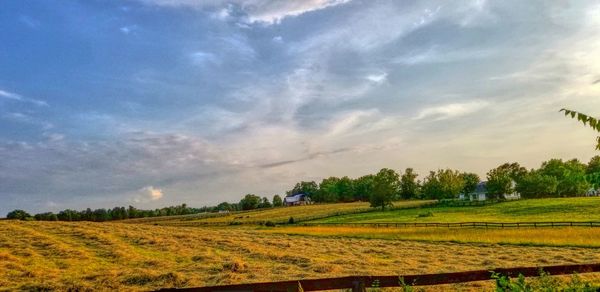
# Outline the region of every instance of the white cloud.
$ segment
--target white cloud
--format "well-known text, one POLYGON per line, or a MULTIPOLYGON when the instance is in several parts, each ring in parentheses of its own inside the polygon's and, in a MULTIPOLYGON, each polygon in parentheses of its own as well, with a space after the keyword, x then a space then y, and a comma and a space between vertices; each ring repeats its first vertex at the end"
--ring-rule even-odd
POLYGON ((48 105, 45 101, 27 98, 24 97, 16 93, 10 92, 3 90, 0 89, 0 98, 3 98, 21 102, 24 102, 31 103, 38 106, 48 106, 48 105))
POLYGON ((383 72, 383 73, 376 74, 372 74, 368 75, 365 77, 366 79, 375 83, 380 84, 386 81, 387 79, 387 73, 383 72))
POLYGON ((214 54, 209 52, 199 51, 195 51, 197 52, 192 53, 190 57, 191 57, 194 64, 202 66, 204 65, 211 64, 217 64, 217 65, 221 63, 220 59, 214 54))
POLYGON ((153 201, 161 199, 163 196, 163 191, 160 189, 153 186, 147 186, 141 190, 149 199, 153 201))
POLYGON ((454 118, 464 116, 480 110, 488 106, 488 102, 478 100, 464 103, 452 103, 441 105, 433 106, 422 109, 414 119, 420 120, 423 119, 431 119, 436 121, 454 118))
POLYGON ((137 25, 130 25, 128 26, 124 26, 119 28, 120 31, 124 34, 129 34, 133 32, 138 29, 137 25))
POLYGON ((232 5, 239 7, 247 16, 246 22, 255 23, 273 24, 278 23, 287 17, 291 17, 298 16, 313 11, 339 5, 351 1, 349 0, 312 0, 292 1, 270 0, 138 0, 143 3, 160 6, 179 7, 191 7, 199 9, 212 9, 218 11, 213 14, 216 18, 224 20, 231 17, 231 13, 232 5))

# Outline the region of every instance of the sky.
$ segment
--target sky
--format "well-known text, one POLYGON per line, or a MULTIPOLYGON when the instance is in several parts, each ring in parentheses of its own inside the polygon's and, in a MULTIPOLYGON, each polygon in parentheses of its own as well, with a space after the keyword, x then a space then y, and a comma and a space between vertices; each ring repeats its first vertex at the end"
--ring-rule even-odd
POLYGON ((577 158, 586 163, 595 153, 595 132, 557 113, 563 106, 596 115, 600 112, 600 4, 596 1, 449 1, 333 0, 280 1, 274 0, 68 0, 62 1, 0 0, 0 215, 17 208, 35 212, 134 205, 139 208, 153 208, 183 203, 197 207, 237 201, 247 192, 269 197, 284 193, 299 180, 319 180, 331 176, 360 177, 386 167, 399 171, 412 166, 422 177, 430 170, 449 167, 482 175, 500 163, 516 161, 531 169, 549 158, 577 158))

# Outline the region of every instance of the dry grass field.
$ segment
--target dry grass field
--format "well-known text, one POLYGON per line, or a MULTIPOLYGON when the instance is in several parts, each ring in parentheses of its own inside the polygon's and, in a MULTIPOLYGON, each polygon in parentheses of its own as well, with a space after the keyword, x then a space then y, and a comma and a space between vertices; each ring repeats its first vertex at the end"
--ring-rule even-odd
MULTIPOLYGON (((377 210, 370 207, 369 202, 354 202, 350 203, 320 204, 277 208, 261 209, 249 211, 232 212, 223 216, 207 216, 197 215, 173 216, 177 218, 162 217, 154 218, 133 219, 129 222, 163 225, 194 225, 194 222, 221 223, 242 222, 257 222, 272 221, 278 223, 282 223, 287 222, 291 216, 297 221, 305 220, 315 218, 321 218, 330 217, 343 214, 349 214, 362 213, 377 210)), ((399 201, 394 203, 394 208, 400 209, 417 207, 426 204, 431 203, 431 201, 399 201)))
MULTIPOLYGON (((597 248, 577 247, 528 246, 414 241, 323 236, 291 235, 269 232, 265 229, 242 227, 203 228, 155 226, 146 224, 33 222, 0 221, 0 290, 128 290, 146 290, 164 287, 181 287, 308 278, 364 274, 410 274, 443 272, 502 267, 600 262, 600 253, 597 248)), ((460 285, 451 287, 478 290, 492 288, 490 281, 460 285)), ((446 290, 450 287, 432 287, 433 290, 446 290)))

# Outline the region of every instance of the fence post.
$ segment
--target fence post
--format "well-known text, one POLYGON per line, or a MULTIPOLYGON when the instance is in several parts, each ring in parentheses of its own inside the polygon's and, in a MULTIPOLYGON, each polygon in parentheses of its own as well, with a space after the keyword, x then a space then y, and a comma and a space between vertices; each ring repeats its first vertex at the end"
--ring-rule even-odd
POLYGON ((352 292, 366 292, 366 289, 364 281, 360 280, 353 281, 353 285, 352 292))

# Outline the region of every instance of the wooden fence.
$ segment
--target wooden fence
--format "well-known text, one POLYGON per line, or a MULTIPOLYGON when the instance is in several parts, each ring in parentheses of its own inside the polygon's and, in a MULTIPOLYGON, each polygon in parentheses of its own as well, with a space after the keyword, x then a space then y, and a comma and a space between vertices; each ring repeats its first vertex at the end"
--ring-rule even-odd
POLYGON ((600 227, 600 222, 596 221, 590 222, 568 222, 562 221, 560 222, 468 222, 446 223, 435 222, 427 223, 392 222, 383 222, 379 223, 375 222, 369 223, 319 223, 307 222, 299 224, 303 226, 339 226, 372 227, 426 227, 449 228, 536 228, 559 227, 600 227))
POLYGON ((542 270, 549 275, 563 275, 577 273, 583 273, 600 272, 600 264, 579 264, 577 265, 563 265, 536 267, 500 268, 497 269, 435 274, 388 276, 353 276, 334 278, 300 280, 275 282, 230 285, 192 288, 172 288, 157 290, 160 291, 178 291, 201 292, 224 291, 252 291, 289 292, 312 291, 330 290, 339 289, 352 289, 353 292, 363 292, 368 288, 401 287, 406 285, 415 286, 423 286, 449 284, 488 280, 492 280, 492 273, 511 277, 515 277, 521 274, 526 277, 532 277, 539 276, 542 270))

